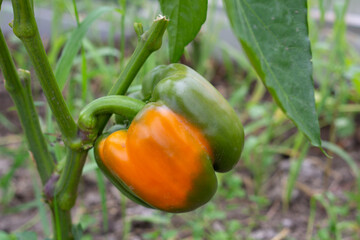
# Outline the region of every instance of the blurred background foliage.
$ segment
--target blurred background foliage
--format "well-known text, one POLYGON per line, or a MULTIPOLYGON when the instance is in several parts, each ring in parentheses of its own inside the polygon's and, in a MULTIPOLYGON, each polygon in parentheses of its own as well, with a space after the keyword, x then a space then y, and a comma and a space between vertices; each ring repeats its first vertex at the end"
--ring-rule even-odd
MULTIPOLYGON (((309 27, 313 58, 315 94, 324 147, 333 158, 327 158, 317 149, 310 146, 307 140, 277 107, 251 67, 232 33, 220 1, 211 0, 207 20, 197 38, 187 47, 181 62, 192 67, 214 84, 237 111, 245 127, 246 139, 244 151, 240 162, 234 170, 225 174, 218 174, 219 184, 218 192, 212 201, 194 212, 174 215, 151 210, 136 205, 125 198, 106 180, 97 168, 91 153, 84 169, 79 195, 73 216, 77 226, 73 228, 79 239, 319 239, 360 239, 360 31, 360 3, 356 0, 309 0, 309 27)), ((50 61, 54 69, 65 44, 78 22, 82 22, 91 12, 104 6, 110 6, 116 9, 103 15, 94 21, 82 43, 82 47, 74 61, 69 79, 63 92, 71 112, 76 119, 82 106, 94 99, 105 94, 124 66, 136 45, 136 36, 132 27, 134 22, 141 22, 146 29, 161 9, 156 1, 132 0, 73 1, 69 0, 33 0, 40 30, 50 61)), ((0 239, 38 239, 51 238, 49 217, 42 199, 42 190, 26 146, 13 105, 1 82, 0 89, 0 187, 0 239)), ((59 138, 58 131, 37 81, 32 81, 33 92, 43 129, 52 152, 59 159, 63 159, 64 147, 59 138)), ((18 68, 32 69, 28 56, 20 41, 11 33, 6 16, 11 16, 11 3, 5 0, 0 13, 0 23, 18 68)), ((136 89, 145 74, 157 65, 169 63, 166 37, 162 48, 150 57, 138 75, 132 89, 136 89)))

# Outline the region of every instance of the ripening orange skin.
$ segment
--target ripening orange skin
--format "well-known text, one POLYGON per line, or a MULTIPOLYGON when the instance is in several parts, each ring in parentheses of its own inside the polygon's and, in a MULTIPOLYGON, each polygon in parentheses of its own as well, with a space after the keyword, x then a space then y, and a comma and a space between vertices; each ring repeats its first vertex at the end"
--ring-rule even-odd
POLYGON ((115 132, 108 136, 105 141, 100 142, 99 149, 100 157, 105 165, 115 174, 139 197, 147 203, 156 208, 171 212, 179 212, 191 210, 207 202, 216 191, 216 177, 212 167, 210 146, 200 131, 183 118, 164 106, 150 106, 140 113, 131 124, 128 131, 124 130, 115 132))

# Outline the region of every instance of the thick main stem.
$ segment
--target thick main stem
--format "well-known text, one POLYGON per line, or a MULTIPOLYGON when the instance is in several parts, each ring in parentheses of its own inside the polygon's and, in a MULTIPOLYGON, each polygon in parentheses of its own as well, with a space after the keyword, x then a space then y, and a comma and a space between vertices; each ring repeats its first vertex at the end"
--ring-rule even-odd
POLYGON ((63 210, 60 208, 56 206, 59 206, 56 201, 51 208, 52 214, 53 229, 54 239, 61 240, 69 240, 74 239, 74 237, 72 233, 72 225, 71 214, 69 210, 63 210))
POLYGON ((42 182, 44 185, 50 177, 55 167, 53 159, 49 151, 48 150, 46 142, 42 133, 37 113, 32 99, 30 83, 30 76, 28 72, 23 71, 20 79, 18 75, 13 61, 1 30, 0 31, 0 68, 2 69, 5 80, 5 87, 13 100, 17 110, 21 124, 25 134, 29 148, 36 163, 36 166, 42 182))
POLYGON ((63 170, 60 176, 60 178, 56 185, 55 194, 58 204, 62 210, 70 210, 74 205, 77 197, 77 193, 78 185, 82 175, 83 166, 84 166, 87 155, 88 150, 74 149, 68 148, 66 158, 65 168, 63 170))
POLYGON ((23 43, 31 59, 37 76, 39 80, 49 105, 55 117, 63 137, 63 140, 69 145, 76 137, 77 131, 77 127, 75 122, 71 116, 61 92, 57 84, 54 74, 50 65, 41 40, 35 20, 33 10, 29 0, 12 0, 14 16, 13 30, 15 34, 23 43))

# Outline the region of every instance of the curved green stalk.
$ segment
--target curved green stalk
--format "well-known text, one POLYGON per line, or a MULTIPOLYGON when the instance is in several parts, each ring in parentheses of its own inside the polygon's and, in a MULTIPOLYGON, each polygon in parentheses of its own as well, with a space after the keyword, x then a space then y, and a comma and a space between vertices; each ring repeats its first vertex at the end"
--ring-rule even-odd
POLYGON ((13 30, 15 34, 23 43, 32 61, 35 71, 51 109, 55 117, 63 136, 63 140, 68 144, 72 142, 76 136, 77 132, 77 127, 75 122, 70 114, 61 92, 57 84, 54 74, 50 65, 39 34, 32 7, 29 0, 12 0, 14 15, 13 30))
POLYGON ((30 73, 23 70, 20 73, 20 79, 13 61, 1 30, 0 31, 0 67, 3 73, 5 80, 5 87, 13 100, 17 110, 30 150, 36 163, 36 166, 40 176, 41 180, 44 185, 50 177, 55 167, 53 159, 49 151, 48 150, 46 142, 42 133, 38 117, 35 106, 34 106, 31 92, 30 79, 30 73))
POLYGON ((108 96, 102 97, 91 102, 91 103, 84 107, 80 114, 78 121, 79 128, 85 131, 91 131, 97 126, 97 122, 99 115, 107 114, 117 114, 132 118, 144 107, 145 103, 139 100, 130 97, 118 95, 112 95, 108 96))

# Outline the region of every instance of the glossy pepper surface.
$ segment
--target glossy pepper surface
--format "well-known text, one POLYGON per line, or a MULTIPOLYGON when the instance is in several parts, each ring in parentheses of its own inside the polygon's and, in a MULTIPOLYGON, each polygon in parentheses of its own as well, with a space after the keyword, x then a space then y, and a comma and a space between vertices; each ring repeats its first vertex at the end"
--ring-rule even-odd
POLYGON ((182 64, 172 64, 165 66, 160 66, 156 68, 150 73, 148 78, 144 79, 142 89, 143 98, 145 101, 154 102, 168 106, 174 112, 182 116, 201 131, 209 142, 214 158, 214 169, 219 172, 225 172, 231 170, 238 161, 242 152, 244 140, 244 134, 242 125, 238 117, 233 109, 222 95, 205 79, 199 74, 192 69, 182 64))
POLYGON ((154 104, 150 104, 143 109, 132 122, 128 131, 124 130, 117 131, 108 136, 100 145, 97 150, 102 162, 111 173, 118 178, 126 185, 127 189, 150 206, 169 212, 181 212, 193 210, 211 199, 217 188, 217 181, 212 166, 210 148, 202 133, 183 118, 173 112, 165 106, 158 106, 154 104))
POLYGON ((143 82, 140 98, 148 103, 136 116, 132 121, 128 130, 121 130, 99 138, 95 146, 96 160, 102 170, 119 189, 137 203, 169 212, 184 212, 192 210, 208 202, 217 190, 217 183, 215 171, 224 172, 232 169, 240 157, 244 139, 243 129, 238 117, 232 108, 216 89, 200 75, 190 68, 180 64, 156 67, 143 82))

